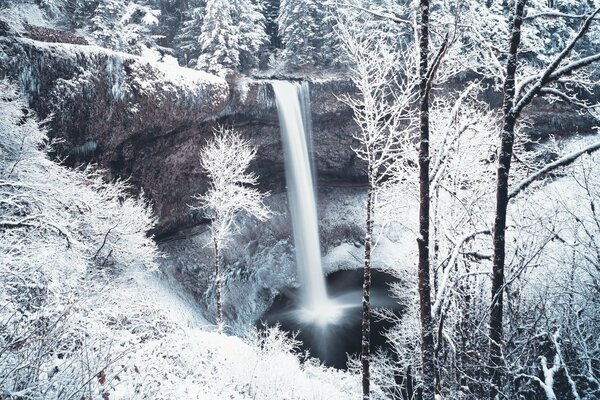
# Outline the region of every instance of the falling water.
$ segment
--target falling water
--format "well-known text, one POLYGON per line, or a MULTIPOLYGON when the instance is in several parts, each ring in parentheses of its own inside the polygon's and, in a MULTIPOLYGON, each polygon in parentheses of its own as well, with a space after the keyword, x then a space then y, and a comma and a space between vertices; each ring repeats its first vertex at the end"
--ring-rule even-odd
POLYGON ((272 85, 274 89, 279 116, 284 151, 288 198, 293 227, 296 260, 301 286, 302 305, 308 314, 306 318, 320 322, 324 318, 334 318, 327 313, 329 303, 321 261, 313 171, 310 154, 312 149, 311 140, 311 132, 310 99, 307 84, 301 84, 284 81, 273 81, 272 85))
POLYGON ((314 163, 313 136, 312 115, 309 83, 304 80, 299 88, 299 96, 304 127, 308 153, 310 162, 313 181, 314 184, 316 181, 316 171, 314 163))

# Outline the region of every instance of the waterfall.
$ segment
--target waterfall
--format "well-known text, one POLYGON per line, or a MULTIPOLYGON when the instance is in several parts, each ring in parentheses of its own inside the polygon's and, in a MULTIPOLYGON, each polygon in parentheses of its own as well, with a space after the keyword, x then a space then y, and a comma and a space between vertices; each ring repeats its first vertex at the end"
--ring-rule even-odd
POLYGON ((311 162, 312 144, 310 105, 310 95, 307 83, 301 84, 284 81, 273 81, 272 84, 275 94, 279 117, 284 153, 289 210, 292 218, 296 263, 301 286, 301 296, 302 305, 309 313, 308 319, 320 321, 329 303, 321 261, 316 202, 314 187, 314 169, 311 162))
POLYGON ((312 111, 309 84, 305 80, 299 87, 299 96, 304 127, 308 153, 309 157, 313 181, 313 183, 316 183, 316 171, 314 163, 313 136, 312 118, 311 115, 312 111))

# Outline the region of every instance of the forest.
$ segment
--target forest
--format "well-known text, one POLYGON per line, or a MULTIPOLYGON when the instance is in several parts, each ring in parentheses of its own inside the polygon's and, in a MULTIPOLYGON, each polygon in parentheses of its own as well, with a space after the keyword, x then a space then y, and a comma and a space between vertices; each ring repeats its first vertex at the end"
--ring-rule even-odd
POLYGON ((377 400, 600 400, 600 0, 0 0, 0 400, 350 399, 377 400))

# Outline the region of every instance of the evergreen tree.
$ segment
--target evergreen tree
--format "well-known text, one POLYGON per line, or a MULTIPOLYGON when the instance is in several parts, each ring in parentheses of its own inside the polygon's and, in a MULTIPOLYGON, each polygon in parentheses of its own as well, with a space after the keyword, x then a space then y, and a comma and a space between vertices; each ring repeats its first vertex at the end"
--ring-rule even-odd
POLYGON ((258 5, 248 0, 236 0, 232 1, 218 0, 208 0, 199 42, 202 53, 198 60, 198 68, 222 75, 226 74, 232 71, 241 71, 253 67, 258 64, 260 50, 267 40, 263 16, 258 5))
POLYGON ((280 10, 278 19, 279 33, 283 46, 283 50, 281 56, 284 63, 289 67, 303 67, 317 64, 318 56, 319 41, 323 39, 320 36, 320 21, 322 21, 323 11, 318 2, 314 0, 307 0, 302 2, 291 0, 282 0, 280 6, 280 10))
POLYGON ((201 33, 204 8, 205 7, 197 6, 187 10, 183 14, 184 20, 178 33, 175 37, 173 44, 181 65, 188 67, 195 67, 201 51, 199 39, 201 33))
POLYGON ((265 17, 262 11, 262 5, 251 0, 235 0, 231 2, 234 6, 234 21, 236 21, 240 31, 239 43, 240 61, 241 70, 246 70, 258 65, 260 58, 261 50, 268 41, 265 24, 265 17))
POLYGON ((266 33, 270 43, 270 50, 281 48, 281 42, 278 33, 278 25, 277 21, 279 13, 280 0, 262 0, 262 7, 263 13, 265 17, 265 21, 266 33))
POLYGON ((323 22, 320 28, 321 33, 322 43, 319 47, 321 50, 317 55, 321 64, 330 66, 339 63, 340 59, 340 54, 344 53, 338 32, 335 29, 336 21, 335 6, 332 1, 329 0, 322 3, 321 4, 323 18, 322 19, 323 22))
POLYGON ((113 33, 122 31, 122 25, 119 17, 125 13, 125 6, 122 1, 114 0, 106 0, 99 3, 93 11, 90 21, 89 29, 92 36, 98 44, 109 48, 122 50, 124 46, 123 39, 120 35, 116 35, 113 33))
POLYGON ((110 0, 103 0, 98 2, 88 1, 82 1, 78 7, 71 12, 84 21, 81 25, 81 29, 89 35, 96 44, 115 50, 136 54, 142 54, 145 48, 157 48, 156 40, 158 36, 154 34, 159 28, 159 21, 160 11, 154 7, 151 1, 140 0, 134 1, 110 0))
POLYGON ((240 32, 239 28, 234 22, 232 15, 233 4, 227 0, 208 0, 204 20, 199 39, 200 46, 202 53, 198 60, 198 68, 221 75, 224 75, 239 68, 240 64, 239 43, 240 32))

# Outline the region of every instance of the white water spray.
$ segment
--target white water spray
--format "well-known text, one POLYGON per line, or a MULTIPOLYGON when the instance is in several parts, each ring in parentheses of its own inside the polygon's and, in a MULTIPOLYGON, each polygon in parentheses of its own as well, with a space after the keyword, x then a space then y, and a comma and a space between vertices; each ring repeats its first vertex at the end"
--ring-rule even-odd
POLYGON ((324 276, 322 268, 313 173, 310 154, 312 150, 310 103, 308 85, 282 81, 273 81, 272 84, 275 94, 279 117, 284 152, 288 199, 293 227, 296 263, 301 284, 301 296, 302 305, 301 318, 319 325, 325 325, 336 320, 339 316, 334 303, 328 299, 324 276))

